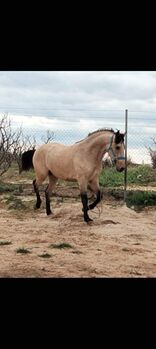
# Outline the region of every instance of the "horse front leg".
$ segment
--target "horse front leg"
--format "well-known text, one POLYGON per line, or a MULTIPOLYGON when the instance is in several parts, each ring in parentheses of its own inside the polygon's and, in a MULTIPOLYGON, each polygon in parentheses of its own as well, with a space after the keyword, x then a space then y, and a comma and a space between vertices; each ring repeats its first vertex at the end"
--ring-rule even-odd
POLYGON ((89 204, 88 209, 90 210, 94 209, 95 206, 100 202, 102 197, 98 181, 97 179, 94 180, 89 182, 89 185, 92 191, 95 193, 96 197, 95 201, 93 203, 89 204))
POLYGON ((84 217, 84 221, 88 223, 90 221, 91 221, 93 220, 89 217, 88 212, 88 201, 87 192, 82 192, 81 195, 81 199, 83 207, 84 217))

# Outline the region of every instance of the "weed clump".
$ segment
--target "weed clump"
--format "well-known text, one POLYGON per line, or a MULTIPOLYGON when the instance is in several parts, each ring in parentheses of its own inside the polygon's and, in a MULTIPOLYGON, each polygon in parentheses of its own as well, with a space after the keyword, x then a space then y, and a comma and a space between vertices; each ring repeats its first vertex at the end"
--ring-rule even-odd
POLYGON ((151 192, 141 191, 138 191, 134 192, 129 192, 126 199, 126 203, 128 207, 133 207, 131 206, 138 207, 155 206, 156 204, 156 192, 152 191, 151 192))
POLYGON ((59 244, 52 244, 48 247, 53 248, 60 249, 69 248, 73 248, 70 244, 66 243, 61 243, 59 244))
POLYGON ((6 203, 8 206, 9 211, 10 209, 19 210, 25 210, 27 208, 25 204, 23 203, 21 199, 14 196, 15 195, 11 195, 6 199, 6 203))
POLYGON ((48 253, 43 253, 39 255, 39 257, 46 258, 51 258, 51 255, 48 253))
POLYGON ((15 251, 18 253, 25 254, 31 253, 27 248, 21 247, 23 248, 19 248, 15 251))
POLYGON ((9 245, 13 243, 10 241, 0 241, 0 246, 9 245))

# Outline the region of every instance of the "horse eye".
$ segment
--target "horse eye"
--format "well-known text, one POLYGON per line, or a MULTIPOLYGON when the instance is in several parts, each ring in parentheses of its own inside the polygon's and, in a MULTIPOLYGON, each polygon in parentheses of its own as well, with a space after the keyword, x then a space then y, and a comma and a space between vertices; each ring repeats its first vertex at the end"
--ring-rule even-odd
POLYGON ((116 150, 119 150, 120 148, 120 146, 116 146, 116 150))

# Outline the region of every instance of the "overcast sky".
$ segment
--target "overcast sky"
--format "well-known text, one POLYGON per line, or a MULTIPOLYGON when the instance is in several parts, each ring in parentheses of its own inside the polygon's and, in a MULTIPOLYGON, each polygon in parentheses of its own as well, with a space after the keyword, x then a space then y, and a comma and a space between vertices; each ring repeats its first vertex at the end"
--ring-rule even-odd
POLYGON ((103 126, 124 129, 124 110, 129 109, 129 125, 131 132, 136 131, 148 135, 154 136, 156 132, 156 72, 148 71, 131 71, 127 72, 121 71, 95 71, 85 72, 73 71, 66 72, 60 71, 28 72, 22 72, 0 71, 0 114, 7 113, 13 118, 13 123, 19 126, 22 122, 24 127, 52 129, 54 130, 61 129, 69 129, 69 121, 70 127, 73 131, 79 128, 84 131, 93 130, 103 126))

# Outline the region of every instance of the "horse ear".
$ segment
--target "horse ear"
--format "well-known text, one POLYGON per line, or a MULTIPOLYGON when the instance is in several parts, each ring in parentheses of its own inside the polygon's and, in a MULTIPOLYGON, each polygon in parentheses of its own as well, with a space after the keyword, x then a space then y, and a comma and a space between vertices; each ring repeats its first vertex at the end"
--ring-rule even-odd
POLYGON ((121 141, 124 142, 124 138, 127 132, 122 133, 120 134, 121 136, 121 141))
POLYGON ((118 129, 117 132, 115 134, 115 143, 117 144, 121 142, 124 142, 124 139, 125 133, 120 133, 120 132, 118 129))
POLYGON ((121 135, 119 130, 117 130, 117 132, 115 134, 115 143, 117 144, 121 142, 121 135))

